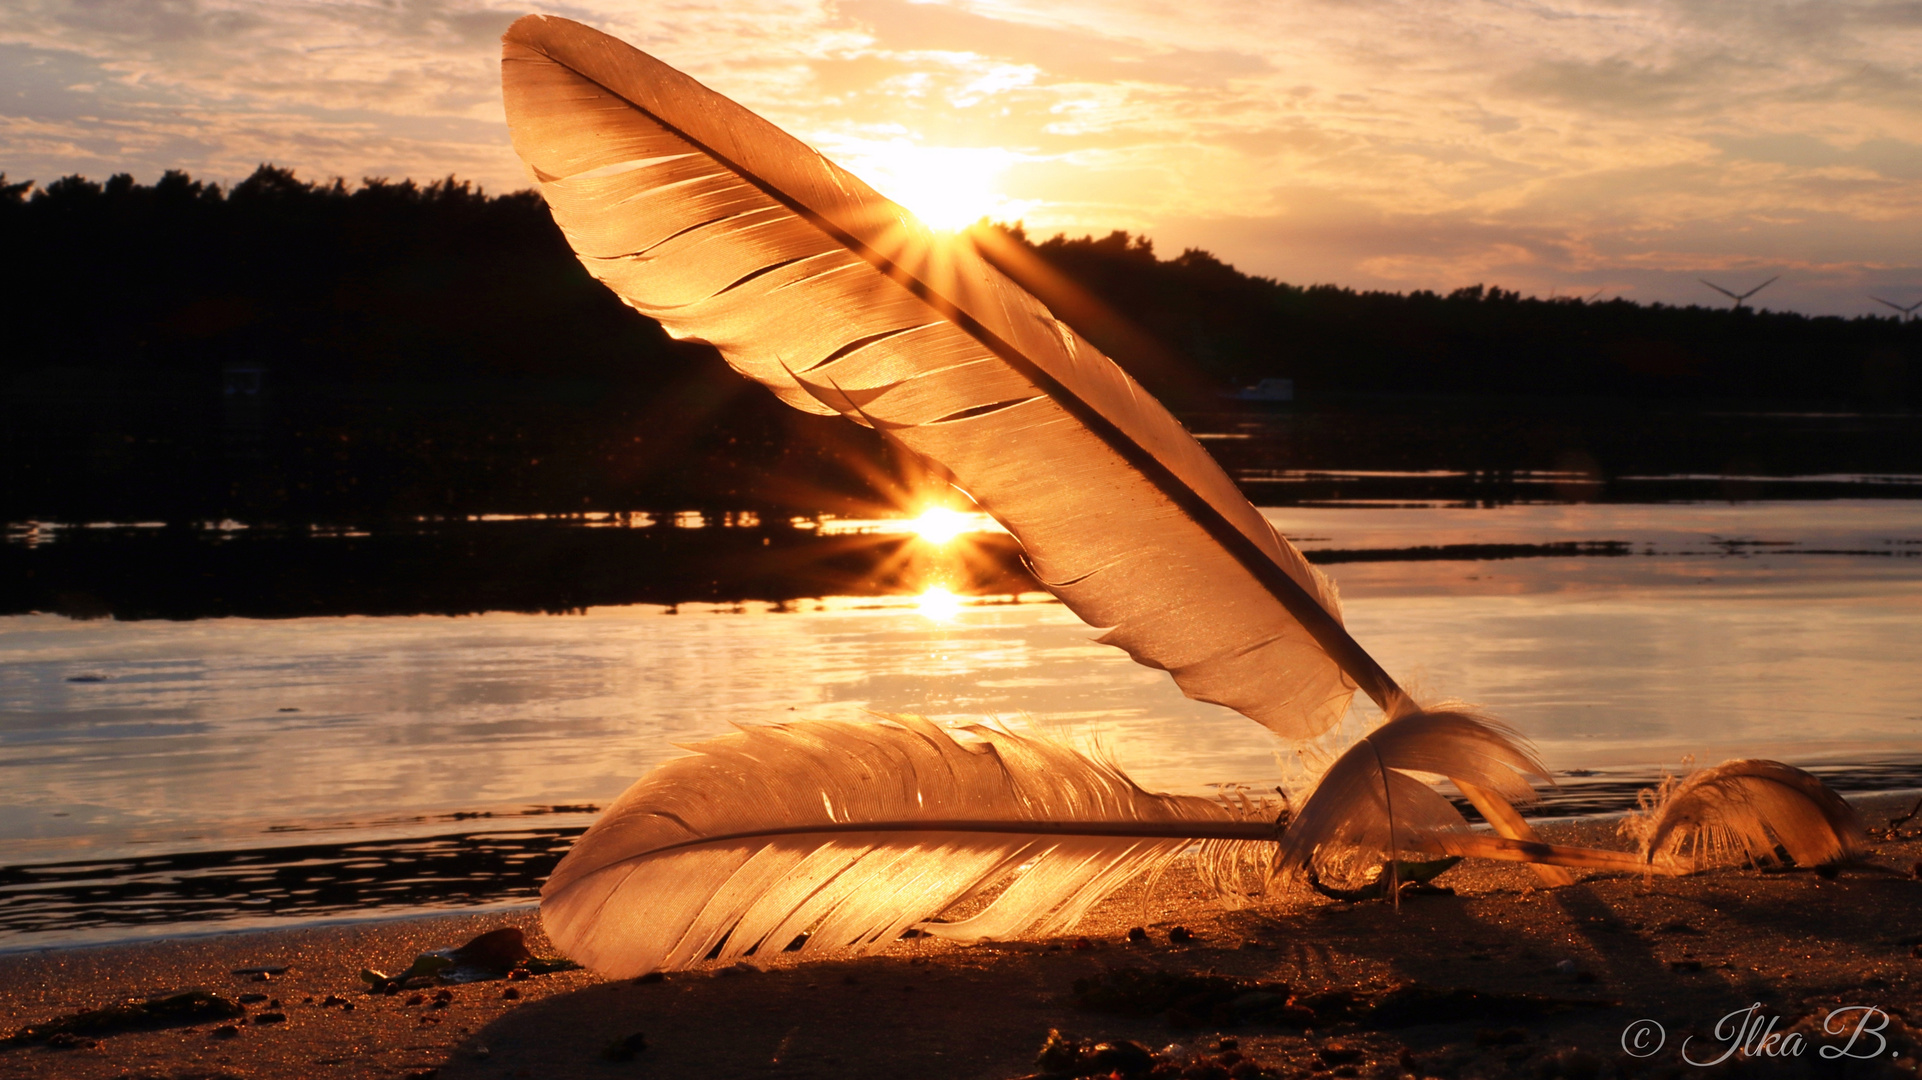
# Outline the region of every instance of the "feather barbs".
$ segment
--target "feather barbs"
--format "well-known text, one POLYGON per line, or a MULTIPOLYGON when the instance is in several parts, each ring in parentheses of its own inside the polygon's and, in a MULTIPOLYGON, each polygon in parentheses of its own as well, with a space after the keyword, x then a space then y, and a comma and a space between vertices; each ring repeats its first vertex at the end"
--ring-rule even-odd
MULTIPOLYGON (((1579 857, 1541 842, 1513 808, 1547 772, 1510 730, 1456 709, 1421 710, 1345 629, 1334 587, 1251 504, 1180 423, 1117 366, 963 240, 940 240, 905 211, 788 134, 683 74, 611 37, 562 18, 527 16, 503 38, 503 90, 513 142, 582 264, 621 298, 683 340, 703 341, 796 408, 865 423, 941 470, 1016 536, 1039 581, 1137 662, 1168 671, 1186 695, 1235 709, 1289 739, 1311 738, 1341 721, 1358 686, 1391 718, 1332 767, 1287 834, 1280 865, 1298 870, 1324 854, 1478 847, 1492 857, 1561 861, 1579 857), (1477 835, 1421 775, 1451 777, 1500 834, 1477 835)), ((1201 841, 1202 864, 1221 880, 1273 830, 1204 800, 1146 793, 1115 770, 1039 740, 974 730, 959 737, 906 716, 878 724, 798 724, 747 731, 702 745, 635 784, 579 842, 543 889, 543 915, 556 942, 610 975, 732 957, 806 936, 807 947, 871 948, 1023 869, 980 913, 929 930, 963 937, 1065 927, 1116 885, 1201 841)), ((1768 824, 1726 826, 1747 849, 1768 838, 1817 858, 1853 849, 1832 805, 1753 769, 1692 793, 1683 807, 1764 806, 1767 822, 1821 818, 1831 837, 1768 824)))
POLYGON ((978 727, 952 732, 915 716, 893 716, 874 722, 812 721, 748 729, 695 746, 693 756, 669 761, 629 789, 576 844, 543 888, 542 917, 549 936, 572 956, 605 975, 622 976, 781 949, 805 935, 804 951, 868 951, 885 946, 911 927, 962 940, 1063 931, 1115 888, 1195 847, 1200 861, 1221 863, 1218 880, 1273 848, 1274 824, 1247 820, 1212 799, 1145 792, 1116 769, 1046 740, 978 727), (981 910, 957 922, 931 922, 964 901, 1005 884, 981 910))
POLYGON ((1761 759, 1737 759, 1666 781, 1644 800, 1643 813, 1625 822, 1625 829, 1639 844, 1646 862, 1669 873, 1683 873, 1736 862, 1763 864, 1780 861, 1778 851, 1799 866, 1817 866, 1855 859, 1866 851, 1867 836, 1859 816, 1849 804, 1812 774, 1784 763, 1761 759))
POLYGON ((1427 842, 1436 836, 1467 831, 1467 819, 1422 776, 1442 777, 1473 786, 1506 804, 1534 800, 1530 777, 1548 781, 1547 769, 1511 728, 1457 706, 1445 705, 1429 710, 1406 711, 1381 725, 1343 753, 1323 775, 1286 832, 1276 863, 1283 877, 1302 876, 1317 868, 1358 871, 1385 858, 1391 866, 1398 850, 1436 850, 1427 842))
POLYGON ((1186 429, 1118 367, 960 239, 940 240, 903 210, 780 129, 636 49, 569 20, 534 15, 516 22, 504 39, 503 86, 513 145, 533 171, 556 220, 590 272, 677 337, 710 342, 734 366, 802 410, 839 413, 883 430, 913 453, 937 464, 1019 540, 1043 584, 1136 660, 1168 671, 1188 696, 1232 707, 1289 738, 1309 737, 1338 723, 1358 684, 1386 708, 1402 697, 1399 688, 1343 628, 1333 588, 1263 517, 1186 429))

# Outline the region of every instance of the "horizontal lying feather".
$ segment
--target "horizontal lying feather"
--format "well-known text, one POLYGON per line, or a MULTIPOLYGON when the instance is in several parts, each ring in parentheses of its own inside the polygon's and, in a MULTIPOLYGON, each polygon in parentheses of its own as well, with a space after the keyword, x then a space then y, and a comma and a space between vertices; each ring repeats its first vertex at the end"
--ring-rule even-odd
POLYGON ((1221 804, 1199 798, 1148 793, 1116 769, 1044 740, 973 727, 961 739, 922 718, 902 716, 871 723, 816 721, 749 729, 692 747, 694 755, 662 765, 623 794, 576 844, 542 889, 543 926, 561 950, 591 968, 617 978, 785 947, 805 933, 804 951, 867 951, 885 946, 910 927, 965 940, 1064 930, 1115 887, 1158 868, 1200 839, 1204 876, 1229 877, 1251 854, 1271 851, 1275 825, 1242 819, 1221 804), (982 911, 955 923, 926 922, 1013 875, 1013 879, 982 911))
POLYGON ((937 464, 1020 541, 1042 583, 1140 663, 1168 670, 1188 696, 1229 706, 1288 737, 1310 738, 1342 719, 1357 684, 1386 709, 1398 707, 1403 692, 1343 628, 1334 587, 1279 535, 1181 425, 1124 372, 962 241, 938 239, 909 214, 781 130, 668 66, 608 36, 564 19, 529 15, 504 37, 503 84, 511 136, 569 242, 593 275, 678 337, 711 342, 728 362, 802 410, 841 414, 884 431, 914 453, 937 464))
POLYGON ((1866 833, 1859 817, 1846 801, 1811 774, 1780 762, 1744 758, 1695 772, 1657 792, 1652 810, 1630 827, 1639 832, 1644 858, 1651 863, 1669 864, 1679 872, 1739 861, 1762 863, 1774 860, 1778 844, 1797 865, 1814 866, 1855 858, 1865 851, 1866 833))

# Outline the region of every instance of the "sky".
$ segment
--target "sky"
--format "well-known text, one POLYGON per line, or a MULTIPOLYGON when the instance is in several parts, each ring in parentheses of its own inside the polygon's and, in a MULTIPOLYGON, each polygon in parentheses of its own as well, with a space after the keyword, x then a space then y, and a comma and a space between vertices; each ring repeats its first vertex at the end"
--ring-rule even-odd
MULTIPOLYGON (((765 115, 938 224, 1020 219, 1032 234, 1144 232, 1164 257, 1199 246, 1247 271, 1287 281, 1406 291, 1488 283, 1538 296, 1598 296, 1673 303, 1727 303, 1697 279, 1742 291, 1779 274, 1754 305, 1824 314, 1893 314, 1873 301, 1922 302, 1922 3, 1915 0, 1448 0, 997 0, 915 3, 899 0, 578 0, 544 9, 612 32, 765 115)), ((497 192, 528 186, 501 121, 497 37, 524 9, 471 0, 9 0, 0 11, 0 169, 12 180, 128 172, 148 182, 170 167, 229 184, 269 161, 310 179, 461 176, 497 192)))

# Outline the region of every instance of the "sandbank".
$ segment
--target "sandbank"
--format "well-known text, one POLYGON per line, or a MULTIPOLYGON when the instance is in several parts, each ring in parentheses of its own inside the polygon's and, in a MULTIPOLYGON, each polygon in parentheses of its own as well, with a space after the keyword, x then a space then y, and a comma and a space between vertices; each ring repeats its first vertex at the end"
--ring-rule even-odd
MULTIPOLYGON (((284 1022, 240 1022, 223 1038, 214 1023, 111 1034, 89 1046, 0 1048, 0 1078, 530 1077, 897 1077, 999 1080, 1036 1073, 1035 1056, 1051 1029, 1212 1059, 1225 1037, 1274 1076, 1647 1076, 1703 1074, 1679 1055, 1707 1061, 1724 1051, 1716 1023, 1744 1010, 1804 1036, 1801 1054, 1761 1060, 1738 1052, 1715 1068, 1753 1075, 1915 1076, 1917 1043, 1909 1022, 1922 1020, 1922 884, 1913 873, 1922 840, 1876 840, 1873 861, 1900 873, 1726 870, 1680 879, 1598 876, 1559 890, 1540 889, 1526 867, 1463 864, 1439 880, 1456 893, 1350 905, 1304 893, 1255 908, 1226 911, 1180 869, 1108 899, 1070 938, 964 945, 915 938, 860 959, 755 958, 750 969, 692 971, 653 981, 609 981, 583 971, 452 986, 447 1004, 367 992, 360 969, 401 970, 417 955, 504 925, 522 926, 536 955, 551 954, 533 911, 439 916, 0 954, 0 1030, 122 1001, 201 987, 227 997, 265 992, 284 1022), (1288 1024, 1240 1018, 1234 1007, 1202 1015, 1090 1011, 1075 984, 1126 968, 1177 979, 1208 975, 1247 981, 1246 992, 1355 1003, 1288 1024), (1882 1029, 1886 1047, 1871 1057, 1866 1035, 1846 1058, 1820 1056, 1848 1036, 1819 1031, 1837 1007, 1875 1007, 1882 1029), (1648 1020, 1663 1026, 1662 1048, 1638 1058, 1623 1048, 1624 1031, 1648 1020), (639 1033, 647 1047, 618 1062, 607 1050, 639 1033), (1368 1011, 1393 992, 1416 1007, 1368 1011), (285 966, 265 983, 236 969, 285 966), (1169 940, 1176 925, 1193 933, 1188 944, 1169 940)), ((1607 839, 1611 823, 1551 824, 1544 833, 1568 843, 1607 839)), ((1913 800, 1886 797, 1860 801, 1870 826, 1881 826, 1913 800)))

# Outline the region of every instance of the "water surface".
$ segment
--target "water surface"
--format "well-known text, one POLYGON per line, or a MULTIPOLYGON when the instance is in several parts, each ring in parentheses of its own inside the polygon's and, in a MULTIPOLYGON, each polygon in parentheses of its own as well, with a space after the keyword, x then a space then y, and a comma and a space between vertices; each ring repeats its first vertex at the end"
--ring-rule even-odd
MULTIPOLYGON (((1300 782, 1305 766, 1260 727, 1231 712, 1182 698, 1164 674, 1132 664, 1059 605, 1030 595, 967 605, 936 619, 905 598, 714 606, 592 608, 583 614, 119 622, 30 615, 0 618, 0 868, 0 946, 250 917, 249 904, 282 918, 524 900, 566 840, 636 777, 688 744, 746 723, 912 711, 950 723, 1023 723, 1106 748, 1149 788, 1194 792, 1300 782)), ((1476 700, 1525 731, 1566 786, 1562 811, 1617 808, 1664 770, 1736 756, 1772 756, 1815 767, 1853 789, 1915 786, 1922 745, 1922 502, 1286 508, 1269 513, 1340 581, 1353 634, 1421 697, 1476 700)))

